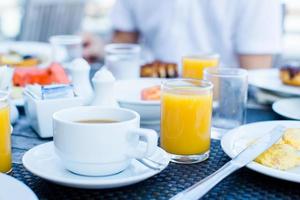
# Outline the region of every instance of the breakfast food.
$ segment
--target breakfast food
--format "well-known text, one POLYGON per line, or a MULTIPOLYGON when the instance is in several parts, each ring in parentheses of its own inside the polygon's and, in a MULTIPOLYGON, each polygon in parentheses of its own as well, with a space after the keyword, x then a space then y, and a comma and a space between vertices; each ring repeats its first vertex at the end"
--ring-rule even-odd
POLYGON ((295 148, 295 149, 300 151, 300 129, 294 128, 289 128, 291 129, 287 129, 287 130, 283 136, 283 139, 284 143, 288 144, 295 148))
POLYGON ((148 63, 142 66, 141 69, 140 73, 141 77, 149 77, 166 78, 174 78, 178 77, 178 75, 177 64, 173 63, 168 63, 159 61, 155 61, 151 63, 148 63))
POLYGON ((291 146, 287 144, 276 144, 263 153, 258 157, 257 157, 255 161, 261 164, 275 169, 286 170, 295 167, 300 164, 298 155, 297 154, 297 150, 295 149, 291 146))
POLYGON ((56 83, 57 84, 67 84, 70 82, 63 68, 59 64, 53 63, 48 68, 42 69, 36 67, 24 68, 16 68, 13 77, 13 82, 14 86, 21 86, 23 87, 27 84, 34 84, 47 85, 56 83))
POLYGON ((151 101, 156 100, 160 100, 161 91, 160 86, 151 86, 153 87, 146 88, 141 91, 141 98, 142 100, 151 101))
POLYGON ((300 66, 291 66, 287 65, 289 66, 285 66, 280 69, 280 78, 283 83, 287 85, 296 86, 300 86, 300 66))
POLYGON ((300 150, 300 128, 290 128, 285 131, 285 132, 283 136, 279 141, 266 151, 259 156, 257 157, 255 161, 261 164, 275 169, 286 170, 300 165, 300 157, 298 154, 298 150, 300 150))
POLYGON ((30 55, 23 55, 17 52, 13 51, 9 51, 8 53, 4 53, 0 54, 0 65, 9 65, 13 67, 32 67, 37 65, 40 64, 40 58, 39 60, 36 56, 30 55))

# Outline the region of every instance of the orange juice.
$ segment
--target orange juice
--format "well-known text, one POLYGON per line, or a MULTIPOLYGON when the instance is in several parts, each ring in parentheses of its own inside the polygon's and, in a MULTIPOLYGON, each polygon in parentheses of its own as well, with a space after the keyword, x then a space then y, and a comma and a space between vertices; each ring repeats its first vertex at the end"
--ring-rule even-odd
POLYGON ((4 172, 2 173, 8 172, 11 170, 12 166, 11 147, 11 142, 10 137, 11 139, 10 126, 9 107, 7 103, 4 103, 0 101, 0 172, 4 172))
POLYGON ((205 68, 212 67, 217 67, 219 63, 219 59, 217 55, 208 55, 206 56, 196 56, 184 57, 183 60, 183 77, 186 78, 192 78, 203 79, 203 71, 205 68))
POLYGON ((169 153, 177 155, 196 155, 203 154, 209 151, 210 145, 210 132, 212 108, 212 93, 211 90, 201 94, 197 93, 190 94, 190 92, 186 93, 178 93, 163 91, 161 102, 161 146, 169 153))

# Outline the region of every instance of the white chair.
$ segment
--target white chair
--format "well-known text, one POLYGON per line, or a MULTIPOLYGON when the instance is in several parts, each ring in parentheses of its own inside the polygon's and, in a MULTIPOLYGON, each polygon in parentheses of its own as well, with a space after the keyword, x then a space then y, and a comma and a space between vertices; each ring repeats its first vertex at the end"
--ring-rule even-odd
POLYGON ((27 0, 25 2, 24 13, 21 25, 20 35, 16 38, 19 40, 40 41, 48 41, 49 37, 53 35, 68 34, 73 34, 80 30, 81 24, 82 19, 84 14, 85 0, 27 0))

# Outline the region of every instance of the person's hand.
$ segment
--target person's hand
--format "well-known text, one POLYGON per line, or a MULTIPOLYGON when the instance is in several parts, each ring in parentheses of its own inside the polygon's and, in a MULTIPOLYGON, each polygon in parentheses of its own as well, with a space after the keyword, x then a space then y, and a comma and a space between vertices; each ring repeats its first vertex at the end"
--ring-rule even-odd
POLYGON ((97 36, 90 33, 84 33, 82 34, 83 46, 83 57, 89 62, 93 62, 100 59, 104 57, 104 44, 100 37, 97 36))

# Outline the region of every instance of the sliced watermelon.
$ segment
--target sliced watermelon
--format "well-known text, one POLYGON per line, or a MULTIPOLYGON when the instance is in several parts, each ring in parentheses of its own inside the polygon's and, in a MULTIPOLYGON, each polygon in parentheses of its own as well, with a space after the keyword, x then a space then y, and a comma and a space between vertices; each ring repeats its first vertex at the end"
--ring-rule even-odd
POLYGON ((70 83, 70 81, 67 76, 62 66, 56 63, 52 63, 48 68, 42 69, 36 67, 16 68, 14 72, 13 78, 13 82, 14 86, 20 86, 24 87, 28 84, 38 84, 42 85, 57 84, 66 84, 70 83))

